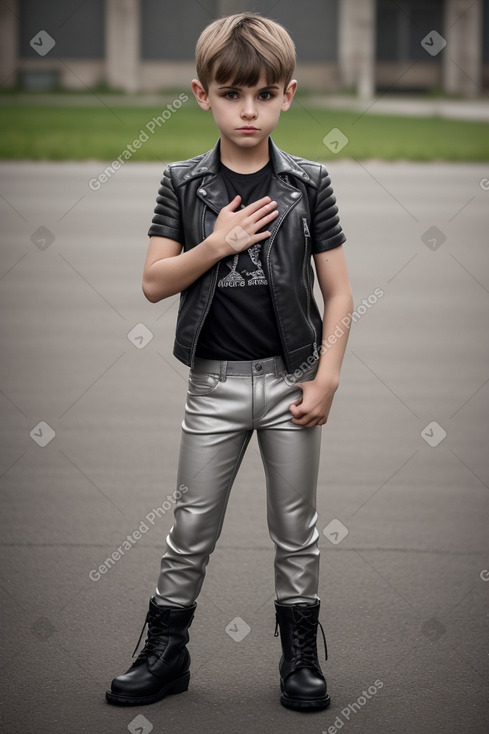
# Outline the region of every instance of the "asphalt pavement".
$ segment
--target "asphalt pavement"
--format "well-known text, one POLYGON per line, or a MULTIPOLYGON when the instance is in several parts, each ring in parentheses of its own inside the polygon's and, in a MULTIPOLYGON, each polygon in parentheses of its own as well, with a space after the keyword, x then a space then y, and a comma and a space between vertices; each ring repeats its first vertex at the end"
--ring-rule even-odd
POLYGON ((171 505, 188 369, 171 356, 178 297, 153 305, 143 297, 141 281, 149 225, 163 165, 126 163, 95 190, 88 184, 104 170, 106 163, 4 163, 0 165, 2 256, 0 278, 2 360, 0 364, 2 543, 1 613, 3 637, 2 732, 9 734, 196 732, 200 734, 408 734, 481 734, 488 731, 489 469, 487 444, 489 388, 487 321, 489 301, 489 166, 332 161, 329 165, 347 239, 345 247, 357 310, 339 387, 323 437, 318 503, 321 561, 321 619, 328 641, 329 659, 324 663, 321 638, 318 647, 333 703, 327 711, 302 715, 279 705, 279 639, 274 637, 273 547, 266 528, 264 480, 256 439, 252 440, 232 492, 221 538, 212 556, 190 633, 191 678, 189 691, 147 707, 128 709, 108 706, 104 694, 112 678, 128 669, 156 581, 166 535, 172 524, 171 505))

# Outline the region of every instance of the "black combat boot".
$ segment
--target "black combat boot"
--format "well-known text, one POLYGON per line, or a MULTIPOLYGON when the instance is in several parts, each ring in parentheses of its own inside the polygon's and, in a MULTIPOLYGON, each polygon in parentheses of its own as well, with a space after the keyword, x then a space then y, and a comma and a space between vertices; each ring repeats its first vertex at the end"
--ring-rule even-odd
POLYGON ((280 701, 283 706, 300 711, 325 709, 330 703, 330 697, 327 691, 327 684, 320 667, 317 655, 317 625, 321 626, 325 650, 325 657, 327 661, 327 646, 323 628, 318 620, 320 605, 320 600, 311 604, 304 603, 289 605, 275 602, 276 614, 275 636, 278 636, 279 627, 282 649, 282 655, 279 665, 281 694, 280 701))
POLYGON ((122 706, 145 705, 159 701, 169 694, 181 693, 188 689, 190 674, 190 655, 186 647, 189 640, 188 630, 193 619, 196 603, 191 606, 178 608, 157 605, 154 597, 151 597, 148 611, 139 640, 133 653, 134 657, 147 623, 148 632, 144 647, 127 672, 112 681, 111 690, 106 692, 106 698, 109 703, 122 706))

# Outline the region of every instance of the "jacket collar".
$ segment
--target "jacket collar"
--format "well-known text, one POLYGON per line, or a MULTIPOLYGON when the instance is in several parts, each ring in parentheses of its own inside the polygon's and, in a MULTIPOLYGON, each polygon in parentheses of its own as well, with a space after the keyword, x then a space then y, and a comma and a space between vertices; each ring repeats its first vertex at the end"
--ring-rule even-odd
MULTIPOLYGON (((282 225, 291 209, 301 201, 303 194, 300 187, 294 185, 296 181, 291 182, 281 174, 291 174, 305 182, 310 180, 308 174, 296 163, 292 157, 277 148, 270 139, 270 157, 275 174, 271 178, 268 194, 272 200, 279 202, 280 215, 267 226, 271 236, 266 240, 264 255, 266 257, 277 231, 282 225)), ((220 140, 213 149, 205 154, 193 168, 192 172, 185 174, 184 179, 192 177, 198 182, 197 197, 210 209, 216 214, 229 203, 229 196, 222 176, 219 175, 220 157, 220 140)), ((206 217, 204 224, 204 237, 209 235, 213 231, 214 219, 206 217)))
MULTIPOLYGON (((270 158, 275 174, 290 174, 311 185, 315 186, 315 184, 306 171, 297 164, 293 157, 278 148, 270 137, 269 140, 269 148, 270 158)), ((207 152, 183 178, 187 181, 191 179, 212 175, 216 175, 219 169, 220 161, 220 140, 219 138, 213 149, 207 152)))

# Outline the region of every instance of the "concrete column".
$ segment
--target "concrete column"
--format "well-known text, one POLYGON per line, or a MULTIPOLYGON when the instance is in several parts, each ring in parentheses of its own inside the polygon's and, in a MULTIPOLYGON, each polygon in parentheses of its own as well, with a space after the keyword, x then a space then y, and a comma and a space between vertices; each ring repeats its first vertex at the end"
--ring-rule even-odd
POLYGON ((354 87, 361 98, 371 98, 375 92, 375 63, 376 31, 376 0, 339 0, 339 63, 341 84, 345 88, 354 87))
POLYGON ((447 44, 442 52, 443 72, 443 90, 448 93, 461 94, 468 97, 474 96, 480 93, 482 80, 482 22, 483 4, 482 0, 446 0, 444 11, 444 30, 443 34, 447 44))
POLYGON ((10 0, 7 6, 0 2, 0 84, 5 88, 10 88, 16 85, 17 79, 16 71, 19 65, 19 14, 20 12, 18 0, 10 0))
POLYGON ((140 0, 105 0, 106 12, 106 29, 105 33, 106 47, 105 57, 106 61, 106 69, 105 76, 107 84, 111 87, 121 89, 127 92, 137 92, 140 86, 140 0))

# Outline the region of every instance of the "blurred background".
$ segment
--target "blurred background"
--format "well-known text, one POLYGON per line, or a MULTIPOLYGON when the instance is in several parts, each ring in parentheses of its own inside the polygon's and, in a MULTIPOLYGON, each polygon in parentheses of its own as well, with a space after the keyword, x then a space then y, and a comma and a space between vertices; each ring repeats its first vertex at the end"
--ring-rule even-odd
POLYGON ((484 734, 488 733, 489 469, 487 445, 489 405, 489 250, 487 246, 489 185, 489 0, 221 0, 0 0, 0 412, 0 550, 0 623, 4 666, 2 734, 194 732, 201 734, 332 734, 344 726, 347 734, 484 734), (112 678, 126 670, 144 618, 173 516, 168 510, 122 557, 117 549, 174 490, 188 369, 171 355, 180 294, 153 305, 140 289, 149 229, 164 164, 208 151, 219 136, 211 114, 200 111, 191 92, 194 47, 200 31, 217 16, 253 9, 284 24, 297 43, 299 92, 273 132, 274 142, 288 152, 327 163, 347 239, 345 249, 358 319, 351 331, 339 388, 323 437, 318 503, 322 616, 330 656, 324 668, 333 702, 327 712, 304 717, 279 706, 279 641, 274 636, 273 546, 267 533, 265 484, 258 443, 253 437, 232 491, 221 538, 210 562, 191 634, 192 677, 189 692, 138 711, 107 706, 104 696, 112 678), (378 679, 383 688, 347 720, 343 714, 378 679), (239 617, 251 630, 239 643, 226 631, 239 617), (343 528, 341 541, 333 543, 331 525, 343 528))
POLYGON ((203 27, 214 18, 243 10, 254 10, 274 18, 293 34, 298 54, 298 73, 303 87, 321 92, 354 91, 366 97, 385 89, 422 92, 440 90, 448 94, 476 96, 489 84, 489 0, 343 0, 311 0, 300 5, 303 12, 297 13, 297 0, 256 0, 250 3, 237 0, 207 0, 175 3, 171 0, 11 0, 0 6, 3 87, 33 90, 58 88, 82 90, 97 85, 128 92, 154 92, 187 85, 194 69, 193 58, 195 43, 203 27), (435 28, 450 46, 450 54, 429 54, 420 41, 435 28), (40 29, 45 29, 56 42, 56 47, 44 58, 30 41, 40 29))
POLYGON ((0 157, 40 159, 109 159, 117 156, 129 138, 184 90, 191 95, 178 114, 178 122, 166 120, 165 134, 154 136, 134 154, 134 161, 186 158, 214 145, 215 131, 211 118, 200 113, 190 92, 190 81, 195 74, 193 57, 196 40, 204 27, 220 15, 252 9, 279 21, 289 30, 297 46, 299 91, 295 106, 280 124, 276 143, 294 152, 296 137, 301 134, 301 155, 315 159, 335 157, 429 160, 489 160, 489 135, 480 123, 489 121, 489 0, 307 0, 299 5, 293 0, 187 0, 177 3, 172 0, 10 0, 0 3, 0 157), (331 152, 318 134, 318 124, 321 129, 340 128, 351 145, 331 152), (39 107, 34 120, 30 106, 39 107))

